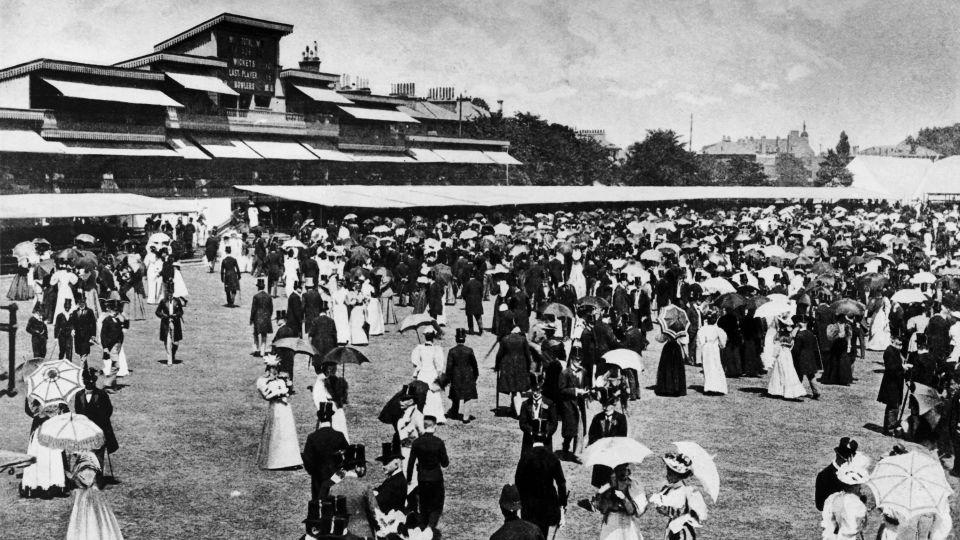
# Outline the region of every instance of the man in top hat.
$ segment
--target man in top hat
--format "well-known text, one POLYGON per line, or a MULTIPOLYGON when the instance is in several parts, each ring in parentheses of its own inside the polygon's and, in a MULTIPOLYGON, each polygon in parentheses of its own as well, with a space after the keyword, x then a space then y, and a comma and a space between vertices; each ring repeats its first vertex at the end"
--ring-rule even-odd
POLYGON ((368 516, 366 495, 368 490, 362 480, 366 473, 367 465, 365 447, 361 444, 350 444, 340 455, 340 467, 325 484, 322 490, 328 493, 327 499, 321 502, 321 518, 332 519, 334 535, 343 534, 342 529, 347 527, 349 532, 343 539, 362 539, 373 538, 374 534, 370 527, 370 520, 368 516), (331 505, 333 508, 331 517, 330 510, 331 505), (328 515, 322 515, 325 509, 328 515))
POLYGON ((904 363, 899 336, 891 336, 890 344, 883 354, 884 369, 877 398, 877 401, 885 405, 883 425, 883 431, 884 435, 890 435, 898 425, 900 406, 903 401, 903 392, 906 379, 906 371, 908 364, 904 363))
POLYGON ((47 353, 48 330, 43 318, 43 308, 42 303, 38 302, 34 308, 31 316, 26 325, 26 331, 31 337, 32 354, 34 358, 45 358, 47 353))
POLYGON ((300 280, 295 280, 293 286, 293 290, 288 297, 287 310, 287 324, 296 331, 297 337, 302 337, 303 317, 304 313, 302 297, 302 285, 300 280))
POLYGON ((844 485, 839 479, 837 475, 839 470, 842 465, 852 460, 857 453, 858 447, 858 442, 848 437, 842 437, 838 445, 835 449, 835 460, 821 471, 816 477, 815 492, 815 502, 817 510, 823 510, 824 503, 831 494, 845 490, 844 485))
MULTIPOLYGON (((592 444, 603 438, 612 437, 626 437, 628 432, 627 425, 627 420, 624 414, 616 410, 619 397, 619 392, 615 389, 608 387, 603 387, 596 390, 597 397, 604 409, 592 419, 588 432, 588 445, 592 444)), ((591 483, 596 489, 609 482, 612 468, 596 464, 593 468, 591 483)))
POLYGON ((412 444, 406 471, 408 485, 412 480, 415 466, 417 471, 418 509, 420 519, 419 528, 424 529, 428 526, 435 531, 443 509, 445 497, 445 489, 442 468, 449 466, 449 460, 444 442, 435 435, 437 419, 429 415, 424 417, 423 425, 424 431, 412 444))
POLYGON ((273 312, 273 305, 271 296, 265 291, 266 281, 261 277, 257 279, 257 287, 258 291, 251 300, 250 324, 253 328, 253 334, 255 346, 254 356, 262 356, 266 353, 267 337, 273 330, 271 319, 273 312))
POLYGON ((113 361, 115 357, 119 363, 121 349, 123 344, 124 336, 124 321, 119 313, 120 309, 120 302, 117 300, 108 300, 104 302, 106 314, 101 323, 100 342, 103 350, 102 354, 103 368, 104 375, 110 376, 114 371, 113 361))
POLYGON ((104 465, 104 460, 107 452, 112 454, 120 448, 112 426, 111 419, 113 409, 111 401, 106 391, 98 388, 96 384, 98 379, 96 371, 92 368, 84 367, 82 377, 84 389, 76 394, 74 398, 74 413, 86 416, 92 422, 104 432, 104 446, 93 450, 100 462, 101 469, 104 465))
MULTIPOLYGON (((280 360, 280 372, 288 374, 289 378, 288 380, 291 387, 291 393, 294 393, 292 386, 293 382, 294 360, 295 351, 288 348, 281 348, 274 351, 280 360)), ((274 336, 273 342, 286 338, 298 338, 299 335, 295 328, 289 324, 287 312, 283 310, 278 310, 276 314, 276 320, 280 326, 274 336)))
POLYGON ((541 345, 541 355, 542 359, 541 372, 544 378, 543 389, 543 396, 559 406, 560 397, 558 385, 561 374, 564 370, 567 355, 564 343, 556 337, 559 322, 554 320, 544 324, 543 329, 545 339, 541 345))
POLYGON ((464 308, 467 319, 468 330, 472 335, 474 332, 474 321, 476 321, 477 329, 477 335, 483 335, 483 325, 482 321, 483 309, 483 283, 477 274, 473 274, 463 287, 462 294, 464 301, 464 308))
POLYGON ((624 273, 620 273, 617 278, 616 285, 613 290, 611 306, 617 320, 624 315, 629 315, 632 308, 631 298, 626 286, 629 280, 628 275, 624 273))
POLYGON ((427 288, 427 308, 428 314, 436 320, 442 325, 445 324, 444 316, 444 301, 445 287, 443 283, 438 280, 436 274, 431 270, 427 276, 429 284, 427 288))
POLYGON ((219 239, 215 233, 215 230, 211 230, 211 233, 206 240, 204 251, 209 273, 213 273, 218 255, 219 247, 219 239))
POLYGON ((449 385, 449 395, 451 402, 451 407, 446 416, 453 419, 460 418, 463 423, 470 423, 474 417, 469 414, 468 403, 478 397, 476 384, 479 374, 477 362, 473 349, 465 345, 467 330, 457 327, 455 335, 456 345, 448 351, 445 376, 449 385))
POLYGON ((96 342, 97 334, 97 318, 95 313, 86 304, 86 298, 84 294, 77 294, 77 307, 70 313, 70 324, 73 330, 74 340, 74 349, 79 356, 81 362, 86 361, 91 349, 91 344, 96 342))
POLYGON ((580 463, 575 454, 578 439, 581 433, 580 422, 585 413, 584 397, 589 391, 583 387, 583 369, 581 365, 579 350, 574 350, 568 361, 567 368, 562 371, 558 382, 559 402, 559 414, 561 421, 562 448, 559 454, 562 459, 580 463))
POLYGON ((313 403, 319 408, 321 403, 328 402, 334 404, 334 411, 331 422, 333 428, 341 432, 349 440, 348 430, 344 408, 347 402, 349 389, 348 382, 343 378, 336 375, 338 363, 324 360, 321 365, 321 369, 312 388, 313 403))
POLYGON ((304 286, 306 291, 301 295, 303 311, 303 328, 305 333, 309 334, 315 322, 320 316, 322 309, 323 297, 317 289, 316 278, 312 277, 304 277, 304 286))
POLYGON ((179 342, 183 339, 183 327, 182 323, 183 315, 183 303, 180 298, 174 297, 172 288, 169 288, 164 291, 164 299, 159 302, 155 314, 160 320, 160 328, 159 337, 161 342, 164 343, 167 355, 167 365, 173 365, 175 362, 175 357, 179 346, 179 342))
POLYGON ((546 420, 548 427, 549 438, 544 441, 544 447, 548 450, 553 451, 552 440, 558 426, 557 410, 554 402, 544 397, 543 390, 545 379, 544 374, 530 373, 531 387, 530 397, 521 406, 519 417, 519 426, 523 433, 521 453, 532 447, 533 442, 534 420, 546 420))
POLYGON ((311 342, 317 353, 312 360, 315 371, 319 374, 321 370, 321 366, 323 359, 329 351, 337 347, 337 336, 336 323, 329 315, 327 303, 321 300, 319 307, 319 314, 309 328, 309 334, 311 342))
POLYGON ((240 289, 240 280, 241 274, 238 262, 231 254, 231 246, 225 247, 225 256, 221 263, 221 280, 224 286, 226 297, 227 307, 235 307, 235 299, 236 295, 240 289))
POLYGON ((334 411, 332 403, 321 403, 318 407, 317 415, 318 423, 317 429, 307 437, 302 455, 305 470, 311 477, 311 491, 312 499, 316 500, 327 495, 326 489, 330 486, 325 484, 341 465, 341 452, 348 448, 348 443, 343 434, 332 427, 331 422, 334 411))
POLYGON ((383 465, 385 480, 376 488, 368 492, 368 504, 375 515, 376 529, 385 524, 385 516, 392 511, 404 512, 406 506, 407 492, 407 482, 404 476, 402 465, 403 458, 399 450, 391 443, 382 443, 381 455, 375 459, 383 465))
POLYGON ((549 526, 561 527, 564 521, 564 515, 568 497, 563 469, 559 459, 543 446, 549 435, 547 421, 535 420, 532 447, 520 456, 515 475, 515 483, 521 499, 521 514, 523 518, 537 526, 544 538, 548 537, 549 526))
POLYGON ((529 389, 529 374, 533 368, 533 360, 528 342, 518 326, 514 326, 512 331, 500 340, 500 346, 496 358, 494 369, 497 373, 497 392, 509 394, 511 398, 511 409, 514 416, 518 416, 522 398, 521 393, 529 389))
POLYGON ((546 540, 539 527, 520 518, 518 514, 521 508, 521 501, 519 492, 515 486, 507 484, 503 486, 498 504, 504 517, 504 524, 490 536, 490 540, 546 540))

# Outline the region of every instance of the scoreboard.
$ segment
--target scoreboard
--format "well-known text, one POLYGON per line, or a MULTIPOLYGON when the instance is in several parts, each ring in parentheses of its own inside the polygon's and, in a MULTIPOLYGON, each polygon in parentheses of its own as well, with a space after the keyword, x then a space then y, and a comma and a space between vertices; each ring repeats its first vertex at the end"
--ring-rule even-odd
POLYGON ((217 57, 228 61, 225 80, 231 88, 242 94, 274 95, 279 48, 279 39, 274 37, 262 37, 220 30, 216 32, 217 57))

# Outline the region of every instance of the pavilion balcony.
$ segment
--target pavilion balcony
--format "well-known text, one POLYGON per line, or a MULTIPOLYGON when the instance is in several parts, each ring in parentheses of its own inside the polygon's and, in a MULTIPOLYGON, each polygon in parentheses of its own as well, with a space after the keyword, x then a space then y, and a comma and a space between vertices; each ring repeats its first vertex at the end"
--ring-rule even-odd
POLYGON ((302 114, 263 110, 233 109, 222 109, 220 114, 199 114, 179 111, 169 108, 166 127, 194 131, 288 135, 311 137, 336 137, 339 133, 339 127, 334 117, 326 115, 312 115, 306 119, 302 114))

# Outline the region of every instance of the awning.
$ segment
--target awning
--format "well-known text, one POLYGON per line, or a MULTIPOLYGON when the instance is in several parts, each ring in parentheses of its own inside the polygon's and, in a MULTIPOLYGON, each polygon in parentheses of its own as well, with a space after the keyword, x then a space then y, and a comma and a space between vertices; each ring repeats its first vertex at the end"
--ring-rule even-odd
POLYGON ((445 163, 444 159, 431 150, 428 149, 412 148, 407 151, 415 158, 417 162, 428 163, 445 163))
POLYGON ((198 147, 183 139, 173 138, 175 139, 169 139, 168 143, 172 146, 175 152, 185 159, 198 159, 205 160, 212 159, 198 147))
POLYGON ((503 165, 522 165, 522 163, 511 156, 505 152, 495 152, 483 151, 484 155, 492 160, 497 163, 503 165))
POLYGON ((42 138, 38 133, 28 130, 2 130, 0 133, 0 152, 17 152, 63 154, 63 145, 57 142, 48 141, 42 138))
POLYGON ((66 97, 92 100, 162 106, 184 107, 182 105, 159 90, 73 82, 43 78, 43 80, 53 86, 66 97))
POLYGON ((70 155, 94 155, 117 156, 150 157, 168 157, 179 158, 182 156, 165 145, 155 144, 117 145, 110 145, 103 143, 92 145, 79 142, 68 141, 62 143, 63 149, 63 153, 70 155))
POLYGON ((240 140, 233 140, 210 138, 197 138, 196 141, 206 152, 216 158, 255 159, 261 159, 261 156, 240 140))
POLYGON ((268 141, 244 139, 243 143, 252 148, 255 152, 268 159, 295 160, 317 160, 317 157, 297 142, 268 141))
POLYGON ((492 164, 496 163, 493 159, 489 157, 482 151, 470 150, 434 149, 433 152, 441 157, 445 161, 450 163, 467 164, 492 164))
POLYGON ((316 88, 294 84, 292 86, 309 97, 316 102, 342 104, 352 105, 354 102, 333 90, 316 88))
POLYGON ((173 72, 165 72, 166 75, 185 88, 195 90, 235 96, 239 95, 236 91, 231 88, 222 80, 217 77, 173 72))
POLYGON ((418 123, 420 122, 408 115, 396 110, 360 108, 356 107, 345 107, 341 106, 340 109, 353 117, 358 119, 380 121, 404 123, 418 123))
POLYGON ((308 142, 301 141, 301 144, 321 160, 326 161, 350 162, 354 160, 347 154, 333 149, 321 148, 308 142))
POLYGON ((196 211, 196 204, 193 200, 160 199, 126 193, 65 193, 61 194, 45 193, 43 194, 28 194, 0 195, 0 219, 29 219, 114 216, 121 215, 138 215, 158 213, 175 213, 196 211))
POLYGON ((417 161, 412 157, 400 154, 382 154, 353 153, 348 154, 352 161, 359 162, 400 163, 414 163, 417 161))

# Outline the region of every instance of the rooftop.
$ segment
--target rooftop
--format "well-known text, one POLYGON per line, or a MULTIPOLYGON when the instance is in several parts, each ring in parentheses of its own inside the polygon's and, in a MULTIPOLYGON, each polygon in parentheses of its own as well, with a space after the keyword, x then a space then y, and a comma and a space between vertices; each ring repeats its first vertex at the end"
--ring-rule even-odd
POLYGON ((279 34, 283 36, 288 35, 293 31, 293 25, 228 13, 222 13, 170 38, 159 43, 154 46, 154 51, 159 52, 221 24, 231 24, 257 28, 279 34))

